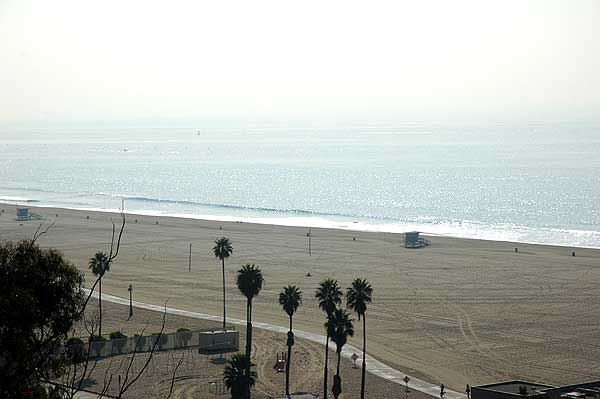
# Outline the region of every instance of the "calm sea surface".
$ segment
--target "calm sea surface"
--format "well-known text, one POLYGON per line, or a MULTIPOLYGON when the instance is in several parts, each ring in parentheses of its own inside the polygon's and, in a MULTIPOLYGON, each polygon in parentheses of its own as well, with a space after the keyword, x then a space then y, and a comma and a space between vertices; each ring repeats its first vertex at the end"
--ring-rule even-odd
POLYGON ((91 209, 118 209, 124 197, 127 212, 309 226, 322 226, 361 230, 400 232, 413 229, 444 235, 577 246, 600 247, 600 125, 575 123, 545 124, 540 123, 456 126, 397 124, 374 126, 322 127, 288 127, 112 129, 0 129, 0 202, 91 209))

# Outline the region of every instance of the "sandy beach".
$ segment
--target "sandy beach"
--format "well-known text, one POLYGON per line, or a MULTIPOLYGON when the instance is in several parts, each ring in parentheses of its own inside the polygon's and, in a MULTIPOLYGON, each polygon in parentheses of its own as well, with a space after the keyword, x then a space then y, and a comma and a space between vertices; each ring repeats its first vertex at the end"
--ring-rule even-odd
MULTIPOLYGON (((401 235, 312 228, 311 253, 309 257, 306 228, 128 215, 120 254, 103 281, 103 292, 126 297, 129 284, 133 285, 135 300, 158 304, 167 303, 172 307, 218 315, 222 313, 220 264, 211 251, 214 239, 223 236, 230 238, 234 247, 233 256, 226 261, 227 309, 230 317, 245 318, 245 301, 235 286, 236 272, 243 263, 259 264, 265 276, 265 287, 255 301, 253 317, 255 321, 286 325, 287 317, 277 303, 277 296, 283 285, 294 284, 304 291, 304 299, 293 324, 299 329, 322 333, 324 320, 313 296, 319 281, 328 277, 338 279, 342 287, 347 287, 355 276, 367 278, 374 287, 374 301, 367 314, 368 353, 385 363, 427 380, 462 391, 467 383, 472 385, 516 378, 555 384, 573 383, 597 378, 598 356, 597 332, 600 327, 598 289, 600 278, 600 250, 576 249, 576 257, 571 256, 572 248, 436 237, 430 237, 432 246, 418 250, 404 249, 401 235), (188 273, 188 252, 192 243, 192 267, 188 273)), ((55 226, 38 240, 39 245, 57 247, 86 274, 87 283, 94 281, 86 263, 95 252, 110 249, 111 217, 118 223, 118 214, 46 208, 36 208, 35 212, 45 215, 55 226)), ((16 222, 14 206, 0 205, 0 240, 31 238, 40 221, 16 222)), ((362 328, 357 324, 356 335, 349 343, 361 347, 362 328)))
MULTIPOLYGON (((176 377, 172 397, 181 399, 222 398, 230 398, 229 394, 215 395, 215 389, 211 390, 210 384, 222 384, 223 362, 218 355, 209 356, 198 354, 195 348, 186 350, 155 352, 153 360, 140 380, 127 393, 126 398, 163 398, 168 396, 170 381, 175 372, 176 377), (180 368, 174 369, 181 358, 180 368)), ((273 368, 277 353, 286 341, 286 335, 255 329, 253 336, 253 356, 259 378, 253 392, 254 398, 263 398, 282 397, 285 392, 285 373, 278 373, 273 368)), ((297 339, 293 351, 294 364, 291 369, 291 392, 308 392, 319 394, 322 389, 322 375, 324 362, 322 345, 305 340, 297 339)), ((119 330, 129 336, 145 331, 146 335, 159 331, 162 323, 163 313, 136 308, 133 317, 129 320, 128 307, 104 301, 103 305, 105 316, 103 323, 106 332, 119 330)), ((121 363, 122 356, 115 356, 91 361, 90 367, 91 373, 87 381, 86 389, 97 392, 102 389, 106 372, 124 375, 126 362, 121 363)), ((367 381, 367 391, 372 398, 405 397, 404 386, 369 374, 367 381)), ((165 321, 165 332, 172 332, 181 326, 195 330, 219 329, 220 323, 173 315, 167 315, 165 321)), ((350 359, 342 359, 340 370, 343 382, 344 397, 354 397, 360 389, 360 368, 354 368, 350 359)), ((146 361, 148 353, 136 355, 133 371, 139 370, 146 361)), ((410 399, 428 399, 432 396, 413 390, 409 394, 410 399)), ((93 315, 97 309, 97 301, 93 299, 86 313, 93 315)), ((85 337, 89 335, 80 322, 75 334, 85 337)), ((335 374, 335 362, 331 362, 329 368, 331 377, 335 374)), ((114 381, 108 393, 114 393, 116 389, 114 381)), ((239 329, 242 338, 245 334, 245 327, 239 329)))

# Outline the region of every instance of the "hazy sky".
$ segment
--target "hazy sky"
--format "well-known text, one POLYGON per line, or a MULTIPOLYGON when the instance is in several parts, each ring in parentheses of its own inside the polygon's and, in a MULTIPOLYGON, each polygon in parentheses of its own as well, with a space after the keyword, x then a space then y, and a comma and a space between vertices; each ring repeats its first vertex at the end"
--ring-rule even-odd
POLYGON ((236 121, 246 118, 273 120, 361 117, 373 121, 383 118, 400 120, 491 119, 505 120, 536 119, 600 119, 600 0, 530 1, 327 1, 246 0, 242 1, 56 0, 0 0, 0 125, 20 125, 122 123, 159 123, 200 124, 208 120, 236 121))

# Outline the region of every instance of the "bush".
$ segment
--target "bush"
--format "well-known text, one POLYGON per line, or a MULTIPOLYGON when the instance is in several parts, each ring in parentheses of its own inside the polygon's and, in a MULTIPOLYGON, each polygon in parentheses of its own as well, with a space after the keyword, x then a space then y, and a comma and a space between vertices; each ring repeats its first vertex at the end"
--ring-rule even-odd
POLYGON ((168 342, 168 338, 166 334, 162 332, 162 336, 159 332, 157 333, 152 333, 151 335, 152 337, 156 337, 156 339, 158 339, 157 349, 162 349, 162 346, 166 344, 168 342))
POLYGON ((82 345, 85 343, 81 339, 76 337, 72 337, 67 340, 66 345, 82 345))
POLYGON ((187 347, 192 336, 190 329, 186 328, 178 328, 177 331, 177 346, 182 347, 187 347))
POLYGON ((109 336, 111 340, 118 339, 128 338, 127 337, 127 336, 120 331, 113 331, 115 332, 111 332, 109 336))
POLYGON ((86 356, 85 355, 86 353, 84 343, 80 338, 73 337, 68 339, 65 345, 65 355, 66 359, 74 363, 80 363, 84 361, 86 356))
POLYGON ((93 335, 90 337, 90 341, 93 342, 104 342, 108 340, 103 336, 97 335, 93 335))
POLYGON ((115 351, 118 353, 124 352, 122 351, 127 343, 126 339, 128 337, 120 331, 112 331, 109 336, 111 340, 113 354, 115 351))

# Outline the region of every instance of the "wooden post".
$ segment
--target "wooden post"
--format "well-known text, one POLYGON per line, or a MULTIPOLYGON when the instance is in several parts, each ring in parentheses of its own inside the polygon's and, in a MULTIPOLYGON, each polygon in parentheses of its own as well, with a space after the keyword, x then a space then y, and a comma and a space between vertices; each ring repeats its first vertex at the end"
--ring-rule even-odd
POLYGON ((130 301, 129 306, 129 317, 130 319, 133 315, 132 297, 132 285, 130 284, 128 289, 129 293, 129 297, 130 301))
POLYGON ((190 243, 189 250, 189 256, 188 267, 188 271, 191 272, 191 265, 192 249, 192 243, 190 243))
POLYGON ((311 230, 310 228, 308 234, 307 232, 308 242, 308 248, 309 256, 311 256, 311 230))

